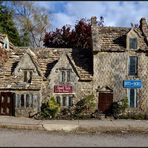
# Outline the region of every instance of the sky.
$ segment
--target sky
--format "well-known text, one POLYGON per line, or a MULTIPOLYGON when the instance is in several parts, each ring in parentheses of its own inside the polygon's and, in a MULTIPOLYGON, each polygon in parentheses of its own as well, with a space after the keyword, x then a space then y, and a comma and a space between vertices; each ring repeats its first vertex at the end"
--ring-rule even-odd
POLYGON ((50 19, 52 24, 52 31, 56 28, 61 28, 63 25, 68 24, 72 26, 73 28, 74 24, 75 26, 76 20, 80 20, 82 18, 90 19, 92 16, 96 16, 98 21, 101 15, 102 16, 104 17, 104 25, 107 26, 129 27, 131 27, 131 23, 135 24, 139 24, 139 22, 140 18, 144 17, 148 20, 148 2, 146 1, 39 1, 37 2, 38 6, 48 9, 49 13, 51 13, 50 19))

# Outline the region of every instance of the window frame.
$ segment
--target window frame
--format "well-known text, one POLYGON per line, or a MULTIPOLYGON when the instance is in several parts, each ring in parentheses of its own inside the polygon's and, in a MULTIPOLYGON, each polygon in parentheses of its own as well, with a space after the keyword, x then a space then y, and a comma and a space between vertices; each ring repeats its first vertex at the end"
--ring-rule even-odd
POLYGON ((31 70, 25 70, 27 69, 23 70, 24 80, 24 82, 29 83, 33 82, 32 81, 33 71, 31 70))
POLYGON ((61 105, 61 97, 60 96, 56 96, 56 102, 61 105))
POLYGON ((138 74, 138 56, 129 56, 128 61, 128 75, 131 76, 137 76, 138 74), (131 64, 131 58, 135 58, 135 64, 132 65, 131 64), (131 66, 133 66, 134 65, 134 72, 130 72, 133 70, 131 70, 131 66))
POLYGON ((129 37, 129 49, 132 50, 136 50, 138 47, 138 42, 137 37, 129 37), (135 41, 134 42, 134 40, 135 40, 135 41))
POLYGON ((128 106, 131 108, 136 108, 138 106, 137 101, 137 89, 131 88, 129 89, 128 90, 128 106), (134 90, 134 101, 133 106, 131 106, 131 90, 134 90))

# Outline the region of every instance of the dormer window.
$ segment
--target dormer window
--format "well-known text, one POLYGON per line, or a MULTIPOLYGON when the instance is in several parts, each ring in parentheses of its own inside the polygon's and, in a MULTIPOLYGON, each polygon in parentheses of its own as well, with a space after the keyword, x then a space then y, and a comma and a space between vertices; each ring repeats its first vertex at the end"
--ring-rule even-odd
POLYGON ((71 70, 69 69, 65 69, 61 70, 61 82, 71 82, 71 70))
POLYGON ((31 83, 32 79, 32 71, 30 70, 24 70, 24 82, 31 83))
POLYGON ((132 49, 137 49, 137 38, 129 38, 129 48, 132 49))
POLYGON ((3 41, 4 45, 3 43, 3 47, 6 49, 9 49, 9 41, 7 35, 6 36, 3 41))

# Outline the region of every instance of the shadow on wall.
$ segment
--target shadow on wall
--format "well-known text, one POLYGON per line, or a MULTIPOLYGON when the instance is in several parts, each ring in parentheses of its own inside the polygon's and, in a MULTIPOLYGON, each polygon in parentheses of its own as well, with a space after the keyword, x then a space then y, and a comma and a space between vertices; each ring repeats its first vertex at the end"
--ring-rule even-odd
POLYGON ((85 70, 90 74, 93 74, 93 58, 92 49, 72 49, 72 57, 76 65, 76 66, 80 67, 85 70))

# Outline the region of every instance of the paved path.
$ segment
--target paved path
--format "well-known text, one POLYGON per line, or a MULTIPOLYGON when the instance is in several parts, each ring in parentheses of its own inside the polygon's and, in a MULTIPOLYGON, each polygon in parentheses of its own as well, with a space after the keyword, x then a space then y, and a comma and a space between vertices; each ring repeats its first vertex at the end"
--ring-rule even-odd
POLYGON ((78 134, 64 133, 60 133, 44 131, 24 130, 0 129, 0 146, 2 147, 7 146, 15 147, 19 146, 20 147, 24 146, 28 147, 32 146, 39 147, 58 147, 56 146, 63 147, 68 147, 66 146, 73 147, 89 147, 89 146, 93 147, 97 147, 101 146, 102 147, 113 147, 117 146, 120 147, 127 147, 131 146, 136 147, 141 147, 148 146, 148 134, 107 134, 103 133, 93 134, 78 134))
POLYGON ((52 131, 57 130, 63 130, 67 131, 76 130, 78 129, 80 131, 89 131, 93 132, 100 131, 106 132, 107 131, 124 131, 126 130, 131 131, 144 132, 148 132, 148 120, 106 120, 37 120, 29 118, 21 117, 14 117, 4 116, 0 116, 0 127, 12 128, 25 129, 36 129, 52 131))

